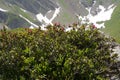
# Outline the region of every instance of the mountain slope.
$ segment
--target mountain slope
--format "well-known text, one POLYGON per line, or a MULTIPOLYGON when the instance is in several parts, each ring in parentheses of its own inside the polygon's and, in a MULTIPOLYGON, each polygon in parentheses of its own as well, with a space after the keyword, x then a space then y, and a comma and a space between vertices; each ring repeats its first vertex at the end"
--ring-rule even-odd
POLYGON ((107 27, 105 28, 104 29, 103 31, 109 35, 110 35, 115 38, 119 43, 120 41, 120 34, 119 36, 120 32, 120 4, 119 4, 114 11, 114 13, 112 15, 111 20, 107 21, 105 25, 107 27))
POLYGON ((25 27, 30 26, 28 22, 25 20, 21 18, 20 17, 20 16, 10 13, 5 13, 1 11, 0 12, 0 19, 1 23, 5 23, 2 25, 7 24, 8 27, 9 25, 11 29, 21 27, 25 27), (22 24, 22 25, 21 26, 21 24, 22 24))
POLYGON ((119 28, 120 14, 119 16, 120 6, 120 0, 0 0, 0 23, 4 23, 5 24, 10 28, 25 27, 29 27, 34 28, 39 27, 39 24, 44 30, 44 27, 50 24, 53 25, 54 22, 59 22, 66 25, 67 27, 70 23, 71 24, 74 22, 89 23, 93 23, 98 27, 105 27, 103 31, 115 37, 120 37, 117 35, 120 31, 119 28), (109 14, 109 18, 108 16, 109 14), (2 15, 3 14, 5 15, 2 15))
MULTIPOLYGON (((0 8, 7 11, 2 11, 5 12, 3 13, 9 16, 8 13, 8 12, 14 15, 19 16, 21 15, 25 18, 29 20, 29 22, 35 23, 35 24, 39 25, 41 24, 38 20, 37 21, 36 14, 42 13, 40 14, 44 15, 50 10, 54 10, 56 9, 54 8, 58 6, 50 0, 0 0, 0 8)), ((15 28, 17 27, 15 26, 14 25, 16 24, 12 24, 11 22, 12 26, 9 25, 10 28, 14 27, 15 28)), ((8 24, 7 22, 3 22, 6 23, 7 26, 8 24)), ((18 27, 22 25, 23 26, 22 24, 17 26, 18 27)), ((0 23, 2 22, 1 20, 0 23)), ((14 19, 13 21, 15 21, 14 19)))
POLYGON ((102 26, 106 28, 102 29, 102 31, 103 31, 111 36, 113 36, 119 43, 120 41, 120 35, 118 35, 120 32, 120 27, 119 29, 120 23, 120 13, 119 15, 120 7, 120 0, 76 0, 72 1, 74 0, 69 0, 69 2, 66 0, 55 0, 58 1, 60 4, 61 8, 63 8, 61 12, 62 12, 60 17, 58 18, 61 20, 57 20, 64 23, 66 23, 67 20, 69 24, 70 23, 73 21, 80 21, 76 19, 73 19, 77 17, 75 15, 77 14, 82 17, 80 18, 85 21, 84 23, 86 23, 87 20, 86 19, 87 16, 88 20, 90 20, 90 23, 94 23, 97 27, 102 27, 102 26), (62 17, 64 16, 61 15, 68 15, 66 16, 62 17), (71 15, 72 13, 72 17, 71 15))
POLYGON ((50 19, 53 15, 51 14, 54 14, 56 9, 57 8, 59 7, 60 8, 60 12, 59 15, 55 16, 58 18, 54 18, 52 22, 60 22, 63 24, 70 24, 74 21, 75 22, 79 21, 77 17, 75 16, 78 15, 79 15, 83 17, 88 15, 89 13, 88 9, 91 8, 90 13, 93 16, 99 14, 99 13, 101 10, 99 8, 100 5, 104 7, 106 9, 108 9, 109 6, 113 4, 116 5, 115 1, 116 2, 120 0, 68 0, 70 1, 66 0, 26 0, 28 1, 22 0, 1 0, 0 3, 0 8, 7 10, 13 14, 15 14, 19 16, 20 15, 21 15, 26 18, 30 21, 34 23, 37 23, 37 25, 43 24, 45 21, 45 24, 49 22, 50 23, 51 21, 48 20, 50 20, 50 19), (46 18, 45 19, 39 20, 38 21, 38 17, 36 17, 37 14, 41 14, 43 16, 38 16, 40 17, 39 19, 42 17, 42 18, 46 18), (48 21, 46 21, 47 18, 48 21), (47 17, 46 15, 47 13, 47 17))

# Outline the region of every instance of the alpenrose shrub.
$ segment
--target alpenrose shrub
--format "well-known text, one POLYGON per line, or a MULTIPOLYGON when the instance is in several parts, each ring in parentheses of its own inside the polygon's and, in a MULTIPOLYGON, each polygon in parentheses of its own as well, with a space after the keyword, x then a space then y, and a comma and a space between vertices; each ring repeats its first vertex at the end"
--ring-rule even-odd
POLYGON ((61 25, 57 26, 53 26, 48 26, 47 30, 44 31, 39 29, 24 29, 17 31, 11 31, 1 30, 0 35, 0 79, 5 80, 105 80, 109 79, 108 80, 112 77, 117 77, 118 79, 119 71, 115 65, 118 62, 116 61, 117 55, 115 54, 111 54, 112 52, 111 48, 115 46, 111 45, 112 41, 113 43, 113 39, 105 37, 105 35, 100 33, 98 29, 90 27, 90 28, 86 30, 85 26, 78 27, 78 25, 73 25, 72 28, 74 28, 70 31, 65 31, 64 27, 61 27, 61 25))

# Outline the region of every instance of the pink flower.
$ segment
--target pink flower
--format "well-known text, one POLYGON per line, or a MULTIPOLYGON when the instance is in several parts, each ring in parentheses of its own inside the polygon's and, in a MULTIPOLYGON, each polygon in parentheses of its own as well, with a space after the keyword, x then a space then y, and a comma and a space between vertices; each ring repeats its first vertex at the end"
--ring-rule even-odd
POLYGON ((56 22, 55 24, 54 22, 54 26, 58 26, 56 27, 60 26, 60 23, 56 22))
POLYGON ((93 23, 92 28, 96 29, 94 28, 97 28, 93 23))

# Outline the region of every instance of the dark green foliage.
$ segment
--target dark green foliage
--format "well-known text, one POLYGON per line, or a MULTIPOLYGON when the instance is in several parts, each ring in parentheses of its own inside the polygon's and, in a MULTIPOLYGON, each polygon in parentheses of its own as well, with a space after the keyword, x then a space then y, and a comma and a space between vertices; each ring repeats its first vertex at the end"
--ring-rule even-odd
POLYGON ((30 26, 30 24, 22 18, 16 15, 9 12, 5 13, 5 12, 0 11, 0 23, 4 23, 11 29, 17 28, 20 27, 26 27, 30 26), (22 25, 21 26, 21 24, 22 24, 22 25))
POLYGON ((20 31, 13 31, 15 32, 3 30, 0 33, 0 79, 5 80, 57 80, 105 80, 110 78, 110 76, 114 76, 118 74, 118 73, 115 68, 111 68, 113 64, 117 63, 116 62, 115 60, 117 56, 109 54, 112 52, 109 48, 113 46, 107 43, 111 43, 113 39, 107 38, 96 29, 90 28, 89 30, 85 30, 85 26, 82 26, 76 30, 75 25, 73 30, 66 32, 65 32, 63 27, 57 26, 51 27, 53 26, 48 26, 48 27, 47 31, 43 31, 39 29, 32 30, 27 28, 20 31), (112 74, 111 73, 112 71, 116 72, 112 74))

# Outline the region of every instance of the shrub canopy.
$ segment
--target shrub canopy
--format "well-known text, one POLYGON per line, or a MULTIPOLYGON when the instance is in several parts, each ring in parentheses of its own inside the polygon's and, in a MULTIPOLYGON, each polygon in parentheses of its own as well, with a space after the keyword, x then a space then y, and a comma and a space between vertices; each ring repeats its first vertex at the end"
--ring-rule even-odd
POLYGON ((64 28, 60 26, 56 25, 57 26, 48 26, 48 29, 45 31, 38 29, 24 29, 17 31, 11 31, 1 30, 0 35, 0 79, 5 80, 34 80, 86 80, 104 80, 109 79, 113 76, 117 77, 119 75, 118 72, 117 68, 112 66, 118 62, 116 61, 117 55, 115 54, 111 54, 112 52, 111 48, 114 46, 109 43, 113 43, 113 39, 105 37, 105 35, 101 33, 98 29, 95 29, 91 27, 90 28, 86 30, 85 26, 82 26, 78 28, 77 25, 73 25, 72 30, 66 32, 64 28))

